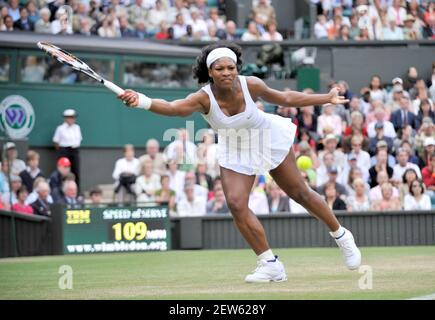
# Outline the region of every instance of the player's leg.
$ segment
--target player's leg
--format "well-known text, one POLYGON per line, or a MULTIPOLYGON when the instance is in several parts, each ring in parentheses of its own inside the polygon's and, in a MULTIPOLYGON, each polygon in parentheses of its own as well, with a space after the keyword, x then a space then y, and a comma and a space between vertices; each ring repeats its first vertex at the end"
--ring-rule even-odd
POLYGON ((361 255, 359 250, 356 246, 351 232, 340 226, 340 224, 334 214, 325 201, 320 195, 307 186, 298 169, 293 151, 290 151, 285 160, 275 169, 269 172, 279 186, 287 195, 307 209, 311 214, 325 223, 331 231, 330 233, 335 239, 337 243, 344 253, 345 262, 349 269, 355 269, 360 265, 361 259, 361 255))
POLYGON ((228 206, 234 219, 235 224, 242 235, 257 255, 259 260, 259 267, 251 274, 246 277, 244 281, 251 282, 283 281, 287 279, 283 265, 273 254, 269 246, 264 229, 257 216, 248 208, 249 196, 256 176, 250 176, 238 173, 228 169, 221 167, 221 174, 222 184, 228 206))

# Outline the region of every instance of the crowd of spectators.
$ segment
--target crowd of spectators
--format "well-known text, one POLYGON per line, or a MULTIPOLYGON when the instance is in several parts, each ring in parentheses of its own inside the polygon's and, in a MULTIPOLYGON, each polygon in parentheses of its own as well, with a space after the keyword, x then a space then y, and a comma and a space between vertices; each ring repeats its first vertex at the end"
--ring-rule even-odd
POLYGON ((318 5, 318 13, 317 21, 314 27, 315 31, 315 38, 320 39, 341 40, 345 41, 350 40, 406 40, 435 39, 435 2, 428 0, 358 0, 354 1, 350 0, 310 0, 318 5))
MULTIPOLYGON (((277 31, 279 27, 277 23, 276 8, 271 0, 253 0, 249 18, 245 25, 238 25, 233 21, 226 18, 224 9, 225 0, 213 1, 214 8, 204 0, 0 0, 0 31, 34 31, 39 33, 92 35, 113 38, 153 38, 159 40, 171 39, 188 41, 193 40, 207 41, 222 40, 261 41, 281 41, 288 36, 290 30, 284 30, 283 34, 277 31), (63 23, 64 16, 69 18, 70 23, 63 23), (72 10, 65 10, 63 5, 68 5, 72 10)), ((320 0, 310 0, 317 4, 319 13, 314 28, 314 37, 320 39, 343 40, 394 40, 435 39, 435 5, 433 1, 421 0, 320 0)))

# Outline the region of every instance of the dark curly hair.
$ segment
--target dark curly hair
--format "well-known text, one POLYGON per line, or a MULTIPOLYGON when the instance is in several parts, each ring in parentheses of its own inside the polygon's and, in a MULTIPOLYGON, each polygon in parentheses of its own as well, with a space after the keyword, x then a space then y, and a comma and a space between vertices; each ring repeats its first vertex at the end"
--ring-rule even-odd
POLYGON ((243 62, 241 58, 242 54, 242 48, 237 44, 225 41, 221 41, 216 43, 215 43, 202 48, 201 53, 196 60, 196 64, 193 68, 193 75, 195 79, 198 79, 198 84, 203 84, 211 82, 212 84, 213 80, 209 76, 206 61, 208 54, 213 50, 217 48, 225 47, 231 50, 236 54, 237 58, 237 69, 239 73, 242 68, 243 62))

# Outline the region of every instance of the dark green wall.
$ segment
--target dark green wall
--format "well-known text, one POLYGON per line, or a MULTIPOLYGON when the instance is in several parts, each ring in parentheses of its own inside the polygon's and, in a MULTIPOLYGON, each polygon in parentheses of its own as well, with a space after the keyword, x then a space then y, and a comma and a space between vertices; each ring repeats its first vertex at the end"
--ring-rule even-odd
MULTIPOLYGON (((29 146, 51 146, 54 132, 57 126, 63 121, 62 116, 63 109, 74 108, 78 113, 78 120, 84 137, 82 147, 115 147, 130 143, 142 147, 147 139, 153 137, 159 140, 162 146, 169 144, 161 140, 166 129, 173 128, 185 127, 186 120, 194 120, 195 131, 208 126, 201 116, 197 114, 188 118, 160 116, 143 110, 135 110, 126 108, 112 93, 103 87, 96 86, 42 85, 31 85, 27 84, 17 85, 0 84, 0 102, 8 95, 17 94, 23 96, 31 103, 35 111, 36 120, 34 128, 29 137, 29 146)), ((154 89, 146 91, 146 89, 138 89, 153 98, 162 98, 170 101, 176 99, 183 98, 193 91, 190 90, 180 90, 154 89)))

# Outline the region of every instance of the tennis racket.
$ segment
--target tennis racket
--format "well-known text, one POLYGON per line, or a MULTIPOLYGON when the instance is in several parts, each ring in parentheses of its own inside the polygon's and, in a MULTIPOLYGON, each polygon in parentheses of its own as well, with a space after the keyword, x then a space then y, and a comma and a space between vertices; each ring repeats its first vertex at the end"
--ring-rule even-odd
POLYGON ((79 59, 73 55, 62 49, 49 43, 43 42, 38 42, 37 44, 40 49, 44 51, 49 55, 57 60, 61 63, 69 66, 75 70, 81 72, 94 79, 102 84, 107 88, 118 95, 123 94, 124 90, 113 83, 105 79, 98 74, 93 70, 84 62, 79 59))

